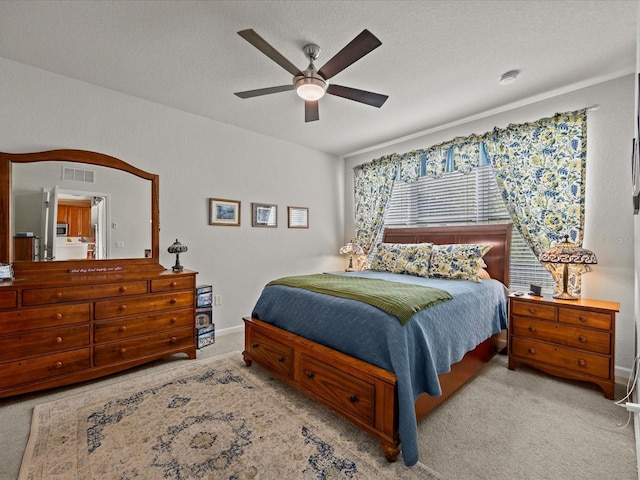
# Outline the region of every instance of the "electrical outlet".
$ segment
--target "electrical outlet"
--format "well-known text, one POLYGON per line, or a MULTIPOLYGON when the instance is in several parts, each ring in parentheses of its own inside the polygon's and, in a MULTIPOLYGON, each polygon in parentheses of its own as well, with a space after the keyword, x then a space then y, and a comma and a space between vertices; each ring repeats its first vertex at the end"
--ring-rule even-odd
POLYGON ((116 241, 116 248, 124 248, 125 246, 124 241, 116 241))
POLYGON ((221 296, 219 295, 215 295, 214 298, 214 305, 216 306, 220 306, 221 304, 221 296))

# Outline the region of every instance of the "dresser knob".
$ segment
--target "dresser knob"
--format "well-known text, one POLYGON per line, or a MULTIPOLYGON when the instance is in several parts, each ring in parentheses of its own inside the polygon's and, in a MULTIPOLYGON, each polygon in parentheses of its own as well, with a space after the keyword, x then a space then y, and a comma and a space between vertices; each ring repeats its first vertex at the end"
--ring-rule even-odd
POLYGON ((170 318, 169 322, 172 324, 175 324, 177 322, 177 318, 175 317, 171 317, 173 318, 170 318))
POLYGON ((534 307, 529 307, 528 309, 529 313, 534 314, 535 314, 536 310, 534 307))
POLYGON ((126 304, 122 304, 119 306, 119 310, 121 311, 125 311, 127 309, 127 305, 126 304))
POLYGON ((56 320, 61 320, 63 318, 63 314, 61 313, 56 313, 58 314, 54 314, 56 315, 54 316, 56 320))
POLYGON ((172 343, 172 344, 177 342, 177 338, 175 336, 171 336, 173 337, 170 337, 170 343, 172 343))
POLYGON ((54 343, 58 344, 62 343, 63 340, 62 337, 58 336, 54 339, 54 343))
POLYGON ((119 332, 125 332, 127 330, 127 326, 123 325, 119 327, 119 332))
POLYGON ((578 339, 581 343, 585 343, 587 339, 586 338, 585 336, 581 335, 578 338, 578 339))
POLYGON ((278 362, 281 363, 285 361, 285 358, 283 356, 279 356, 277 359, 278 362))
POLYGON ((121 347, 119 350, 120 355, 121 354, 125 354, 127 350, 125 347, 121 347))
POLYGON ((172 298, 170 301, 171 304, 173 304, 177 303, 177 299, 176 298, 172 298))
POLYGON ((580 322, 587 322, 587 317, 581 316, 578 317, 578 318, 580 322))
POLYGON ((127 291, 127 287, 123 286, 122 285, 119 289, 119 291, 123 293, 127 291))
POLYGON ((54 367, 57 369, 59 369, 63 367, 64 366, 63 362, 59 361, 55 363, 54 367))
POLYGON ((529 347, 528 349, 528 353, 533 354, 535 354, 535 349, 533 347, 529 347))
POLYGON ((314 376, 315 376, 313 372, 307 372, 306 376, 310 379, 314 378, 314 376))
POLYGON ((586 360, 582 359, 582 358, 578 360, 578 365, 582 367, 585 367, 587 362, 586 361, 586 360))
POLYGON ((536 328, 533 326, 529 326, 528 329, 530 332, 534 333, 536 332, 536 328))
POLYGON ((177 282, 176 281, 172 281, 170 285, 171 287, 175 287, 177 286, 177 282))
POLYGON ((62 298, 63 294, 62 292, 56 292, 55 295, 56 298, 62 298))
POLYGON ((356 403, 358 400, 358 399, 357 395, 352 395, 349 397, 349 401, 352 403, 356 403))
POLYGON ((259 343, 253 343, 252 346, 253 349, 257 349, 259 345, 257 344, 259 343))

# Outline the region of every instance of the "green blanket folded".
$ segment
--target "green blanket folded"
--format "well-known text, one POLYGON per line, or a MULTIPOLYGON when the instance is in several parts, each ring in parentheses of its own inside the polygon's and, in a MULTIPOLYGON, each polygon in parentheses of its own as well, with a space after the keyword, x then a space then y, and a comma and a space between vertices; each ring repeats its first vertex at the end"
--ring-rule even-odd
POLYGON ((284 277, 270 282, 266 285, 280 285, 305 289, 320 293, 354 300, 366 303, 376 307, 398 318, 402 325, 405 325, 416 312, 453 298, 448 292, 436 288, 377 279, 341 275, 323 274, 284 277))

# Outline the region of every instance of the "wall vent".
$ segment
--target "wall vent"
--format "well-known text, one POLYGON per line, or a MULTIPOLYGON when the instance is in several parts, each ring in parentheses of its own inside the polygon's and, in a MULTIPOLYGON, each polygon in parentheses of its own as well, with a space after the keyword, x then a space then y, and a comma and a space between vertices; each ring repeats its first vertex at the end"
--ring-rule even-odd
POLYGON ((91 170, 78 169, 69 167, 63 167, 62 179, 66 181, 72 181, 90 183, 95 183, 95 172, 91 170))

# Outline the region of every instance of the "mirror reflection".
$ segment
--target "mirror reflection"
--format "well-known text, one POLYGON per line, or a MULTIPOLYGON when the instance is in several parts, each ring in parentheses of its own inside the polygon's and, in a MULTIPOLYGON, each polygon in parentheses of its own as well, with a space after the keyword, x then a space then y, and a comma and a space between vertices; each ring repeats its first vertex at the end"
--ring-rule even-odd
POLYGON ((151 182, 130 173, 96 165, 59 161, 12 163, 12 227, 14 246, 14 261, 27 261, 124 259, 150 257, 152 244, 151 182))

